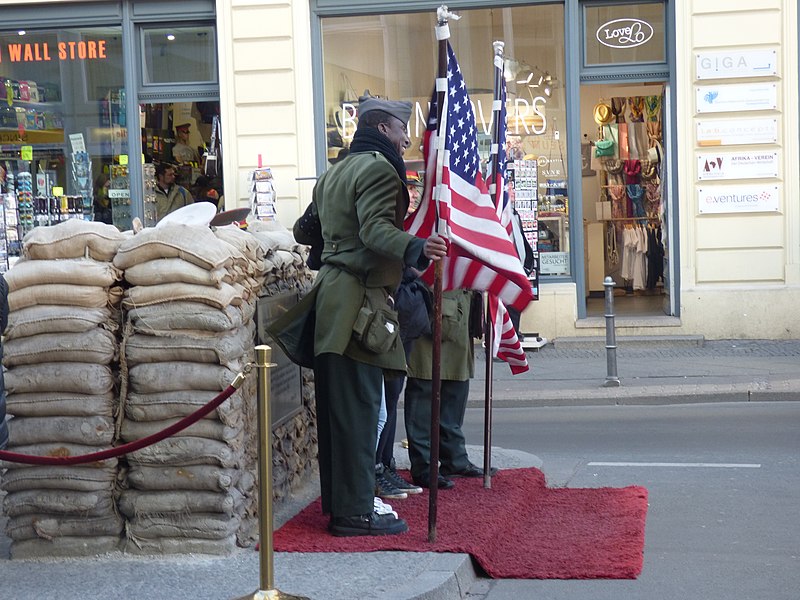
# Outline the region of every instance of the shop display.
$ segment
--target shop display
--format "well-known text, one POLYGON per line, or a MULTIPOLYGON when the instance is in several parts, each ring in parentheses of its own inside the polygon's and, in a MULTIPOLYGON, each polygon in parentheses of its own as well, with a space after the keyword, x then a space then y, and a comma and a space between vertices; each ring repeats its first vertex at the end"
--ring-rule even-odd
POLYGON ((155 226, 157 222, 156 195, 156 187, 155 166, 151 163, 147 163, 143 165, 143 179, 144 213, 144 225, 147 227, 155 226))
POLYGON ((539 280, 540 268, 539 255, 538 177, 537 161, 527 160, 516 160, 512 162, 509 161, 506 174, 509 188, 509 198, 513 205, 514 209, 520 216, 523 234, 533 250, 534 262, 529 278, 533 288, 534 300, 539 300, 539 280))
POLYGON ((276 219, 276 196, 273 184, 273 177, 269 167, 261 167, 248 174, 248 187, 250 191, 250 195, 251 209, 252 213, 257 219, 265 221, 271 221, 276 219))
POLYGON ((114 223, 120 230, 131 230, 132 224, 130 185, 128 167, 121 165, 112 165, 110 170, 111 178, 111 182, 109 192, 109 197, 111 201, 113 218, 114 223))

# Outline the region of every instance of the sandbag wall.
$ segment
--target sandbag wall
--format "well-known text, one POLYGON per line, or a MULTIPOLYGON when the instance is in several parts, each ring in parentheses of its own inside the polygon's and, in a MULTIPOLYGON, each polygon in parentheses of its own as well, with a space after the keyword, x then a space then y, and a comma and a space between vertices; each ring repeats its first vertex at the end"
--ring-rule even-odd
MULTIPOLYGON (((10 450, 25 454, 48 456, 86 455, 114 445, 118 407, 117 371, 120 288, 121 272, 110 263, 125 236, 109 224, 68 221, 57 227, 34 228, 24 239, 24 257, 5 276, 9 286, 9 321, 4 341, 5 380, 10 427, 10 450)), ((120 475, 118 459, 80 466, 31 466, 14 463, 0 464, 8 469, 0 478, 4 492, 3 511, 9 518, 7 528, 13 557, 94 555, 119 548, 124 524, 116 509, 120 475)))
MULTIPOLYGON (((278 225, 257 223, 247 233, 232 227, 216 229, 174 226, 123 234, 105 224, 70 221, 59 225, 34 229, 24 240, 25 256, 6 275, 12 290, 10 319, 4 343, 12 451, 40 455, 73 455, 89 453, 154 433, 199 408, 227 386, 243 365, 252 359, 256 297, 309 289, 313 279, 305 264, 305 248, 297 245, 290 233, 278 225)), ((139 553, 228 553, 236 543, 247 547, 256 537, 256 375, 211 415, 182 433, 126 457, 89 465, 62 467, 29 467, 13 463, 0 463, 0 488, 8 492, 3 505, 13 557, 93 555, 118 548, 139 553)), ((273 492, 279 503, 314 469, 316 449, 311 372, 303 372, 303 409, 273 431, 273 492)))
MULTIPOLYGON (((175 225, 146 229, 121 245, 114 261, 130 285, 122 302, 126 316, 122 340, 121 373, 125 414, 121 431, 122 442, 132 441, 161 430, 200 407, 225 389, 253 356, 255 298, 263 280, 264 251, 253 236, 234 227, 218 229, 175 225)), ((228 553, 238 544, 252 543, 257 529, 255 478, 257 464, 255 430, 254 378, 248 378, 246 390, 240 390, 210 416, 172 437, 127 456, 129 488, 122 492, 118 506, 127 519, 128 551, 150 553, 228 553)))

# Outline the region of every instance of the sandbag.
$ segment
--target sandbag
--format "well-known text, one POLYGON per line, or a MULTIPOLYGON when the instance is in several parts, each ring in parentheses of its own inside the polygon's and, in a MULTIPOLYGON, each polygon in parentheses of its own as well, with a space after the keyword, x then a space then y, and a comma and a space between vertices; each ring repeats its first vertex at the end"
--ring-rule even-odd
POLYGON ((229 492, 191 491, 145 491, 128 489, 122 492, 119 501, 119 509, 121 513, 131 518, 141 515, 153 514, 162 515, 168 513, 215 513, 231 516, 236 515, 243 505, 243 496, 234 489, 229 492))
POLYGON ((113 500, 110 492, 88 492, 65 490, 34 489, 8 493, 4 500, 3 505, 5 514, 10 517, 14 517, 29 514, 43 513, 63 515, 102 516, 108 516, 116 514, 113 500))
POLYGON ((5 386, 8 394, 21 393, 60 392, 85 394, 92 395, 109 393, 113 388, 115 383, 115 378, 108 366, 85 363, 77 363, 60 362, 37 365, 22 365, 8 370, 5 374, 5 386))
POLYGON ((21 516, 10 519, 6 527, 6 531, 9 537, 14 541, 37 539, 52 540, 58 538, 75 536, 84 537, 107 536, 120 536, 124 529, 124 520, 118 515, 112 515, 92 518, 88 517, 69 517, 41 514, 34 514, 21 516))
POLYGON ((266 255, 266 251, 258 239, 248 232, 243 230, 236 226, 231 225, 229 226, 219 227, 213 230, 216 237, 232 245, 251 262, 263 260, 266 255))
POLYGON ((9 443, 13 446, 24 446, 42 443, 54 443, 59 442, 91 446, 110 446, 114 440, 115 426, 113 418, 101 416, 77 417, 51 416, 47 417, 16 417, 9 422, 9 443))
MULTIPOLYGON (((69 457, 86 455, 108 449, 91 446, 86 446, 77 444, 61 443, 43 443, 27 446, 21 446, 9 448, 9 450, 20 454, 36 456, 57 457, 69 457)), ((118 458, 109 458, 104 460, 81 464, 82 467, 93 468, 116 468, 118 464, 118 458)), ((0 469, 10 469, 29 468, 30 465, 14 462, 0 460, 0 469)))
POLYGON ((135 366, 129 369, 129 381, 130 391, 138 393, 148 393, 195 389, 200 390, 213 390, 220 391, 226 389, 234 379, 237 373, 222 366, 217 365, 189 362, 161 362, 157 363, 146 363, 135 366))
POLYGON ((90 308, 74 306, 59 306, 37 305, 13 311, 9 315, 8 325, 4 337, 8 340, 42 334, 71 333, 78 333, 88 331, 98 327, 102 327, 111 331, 115 331, 119 328, 118 319, 118 314, 107 307, 99 308, 90 308))
POLYGON ((221 283, 219 288, 211 286, 182 283, 166 283, 157 285, 135 286, 126 290, 122 302, 123 308, 128 309, 158 304, 170 304, 174 302, 195 302, 205 304, 218 309, 223 309, 229 305, 238 306, 244 302, 242 290, 228 283, 221 283))
POLYGON ((67 333, 45 334, 10 340, 4 344, 3 363, 7 368, 22 365, 40 365, 44 363, 63 362, 76 363, 80 362, 107 365, 117 358, 118 342, 113 333, 98 327, 86 332, 78 333, 67 333))
MULTIPOLYGON (((190 436, 216 440, 227 443, 233 447, 241 447, 243 439, 243 424, 238 427, 229 427, 216 420, 208 419, 202 419, 183 430, 172 435, 176 437, 190 436)), ((120 433, 121 439, 125 442, 134 441, 156 433, 179 421, 181 419, 172 419, 161 421, 138 422, 125 419, 123 422, 120 433)))
POLYGON ((200 266, 180 258, 160 258, 130 266, 125 272, 125 280, 135 286, 144 285, 154 285, 172 282, 179 282, 200 285, 219 287, 223 282, 228 283, 233 282, 233 277, 227 269, 220 267, 209 269, 200 266))
POLYGON ((127 455, 128 462, 132 465, 144 465, 157 466, 170 465, 174 466, 215 465, 227 468, 238 468, 241 457, 225 443, 209 439, 192 437, 174 437, 163 440, 145 448, 138 450, 127 455))
POLYGON ((186 515, 167 514, 163 515, 142 515, 129 519, 127 532, 130 538, 140 538, 157 540, 163 538, 187 538, 217 540, 226 539, 235 534, 238 529, 240 522, 239 518, 207 514, 194 514, 186 515))
POLYGON ((188 538, 171 538, 149 539, 130 538, 130 542, 125 545, 125 552, 132 554, 160 555, 179 554, 194 554, 227 555, 233 552, 236 548, 237 536, 229 536, 228 538, 217 540, 212 540, 188 538))
POLYGON ((111 261, 117 253, 118 249, 126 236, 114 226, 100 222, 77 219, 70 219, 53 226, 36 227, 25 235, 22 242, 24 256, 34 259, 61 259, 86 257, 99 261, 111 261))
POLYGON ((162 491, 169 490, 190 490, 227 491, 238 484, 243 472, 237 469, 227 469, 212 465, 174 466, 156 466, 135 465, 128 472, 128 481, 135 488, 142 490, 162 491))
POLYGON ((51 259, 49 260, 20 260, 10 269, 4 275, 11 292, 30 286, 44 284, 67 284, 104 287, 110 287, 122 278, 122 273, 109 262, 101 262, 89 259, 51 259))
POLYGON ((47 540, 40 539, 15 541, 11 545, 11 559, 36 559, 44 557, 77 557, 101 555, 119 550, 122 544, 122 538, 118 536, 65 536, 47 540))
POLYGON ((255 310, 255 302, 244 303, 240 306, 227 306, 220 310, 209 305, 197 302, 174 302, 167 305, 138 306, 130 309, 127 316, 136 333, 156 334, 160 332, 177 332, 181 330, 200 330, 212 332, 222 332, 240 327, 252 318, 255 310))
POLYGON ((25 468, 11 469, 5 472, 0 483, 0 487, 7 492, 20 491, 30 489, 54 489, 84 491, 111 491, 114 487, 119 472, 116 467, 96 468, 77 466, 36 466, 20 465, 25 468))
POLYGON ((138 264, 161 258, 180 258, 207 269, 213 269, 233 264, 229 244, 227 247, 220 243, 208 227, 177 224, 171 224, 155 228, 146 228, 121 244, 113 259, 114 265, 124 270, 138 264))
POLYGON ((7 396, 7 413, 19 417, 74 416, 102 416, 109 417, 114 416, 117 403, 117 398, 112 392, 96 395, 54 392, 44 392, 40 393, 18 393, 7 396))
MULTIPOLYGON (((158 392, 146 394, 136 393, 129 393, 125 403, 125 414, 127 418, 136 421, 157 421, 188 416, 214 398, 220 392, 201 390, 179 390, 167 392, 158 392)), ((242 398, 240 389, 213 411, 203 418, 208 419, 217 418, 226 425, 233 426, 242 422, 242 398)))
POLYGON ((100 308, 113 307, 119 304, 123 294, 122 289, 118 286, 107 288, 96 286, 64 284, 42 284, 31 286, 9 293, 8 298, 10 312, 38 305, 53 305, 92 308, 100 308))
POLYGON ((247 325, 228 332, 203 335, 203 331, 197 336, 190 335, 186 332, 170 336, 155 336, 135 334, 125 341, 125 353, 128 367, 143 363, 162 362, 187 362, 210 363, 231 367, 254 346, 255 327, 252 322, 247 325))

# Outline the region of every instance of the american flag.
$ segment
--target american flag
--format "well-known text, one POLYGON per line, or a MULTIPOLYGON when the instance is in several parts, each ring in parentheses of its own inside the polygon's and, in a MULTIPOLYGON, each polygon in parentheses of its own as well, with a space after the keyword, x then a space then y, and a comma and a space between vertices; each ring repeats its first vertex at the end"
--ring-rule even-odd
MULTIPOLYGON (((522 311, 533 298, 532 288, 525 274, 513 244, 504 226, 500 222, 494 205, 481 175, 477 145, 477 130, 473 111, 464 80, 452 49, 448 42, 447 89, 442 113, 445 127, 443 148, 438 153, 435 141, 443 138, 436 121, 437 99, 434 92, 424 139, 424 155, 426 167, 425 187, 419 209, 405 221, 406 230, 419 237, 427 237, 436 231, 450 242, 448 254, 443 263, 443 290, 470 289, 488 292, 495 295, 507 305, 522 311), (435 180, 439 167, 441 171, 441 186, 435 180)), ((434 274, 431 267, 422 277, 430 283, 434 274)))
MULTIPOLYGON (((506 96, 506 83, 503 71, 503 56, 496 54, 494 61, 496 89, 499 88, 499 100, 495 99, 493 106, 494 125, 496 134, 491 149, 488 173, 489 191, 496 208, 499 221, 505 228, 513 244, 512 210, 506 185, 507 156, 506 147, 506 96), (496 173, 494 168, 497 164, 496 173)), ((509 315, 502 301, 490 294, 488 298, 489 324, 494 329, 492 355, 508 363, 513 374, 519 374, 529 370, 527 359, 509 315)), ((524 257, 519 257, 521 262, 524 257)))

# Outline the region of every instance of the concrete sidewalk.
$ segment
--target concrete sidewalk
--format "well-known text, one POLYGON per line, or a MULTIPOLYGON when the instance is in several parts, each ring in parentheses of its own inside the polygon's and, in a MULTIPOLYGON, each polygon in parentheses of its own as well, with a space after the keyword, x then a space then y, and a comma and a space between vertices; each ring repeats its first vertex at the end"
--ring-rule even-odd
MULTIPOLYGON (((514 378, 505 364, 493 362, 493 407, 626 404, 647 404, 800 400, 800 341, 707 341, 676 338, 618 339, 617 360, 621 387, 602 388, 607 372, 605 340, 559 340, 527 355, 532 370, 514 378)), ((171 557, 136 557, 118 553, 102 557, 66 560, 8 561, 8 541, 0 532, 0 597, 16 600, 32 600, 55 595, 64 600, 99 600, 111 597, 124 598, 219 600, 250 595, 258 586, 258 552, 242 549, 228 557, 187 556, 171 557)), ((279 553, 275 555, 275 586, 283 592, 317 600, 358 599, 461 599, 476 577, 470 556, 457 554, 381 552, 362 554, 314 553, 310 554, 279 553)), ((314 500, 318 492, 316 479, 297 492, 292 501, 276 508, 276 527, 314 500)), ((507 449, 493 448, 493 464, 501 468, 545 467, 536 456, 507 449)), ((471 386, 470 405, 483 406, 485 391, 484 356, 480 348, 476 356, 476 376, 471 386)), ((472 461, 482 465, 482 446, 469 446, 472 461)), ((406 452, 396 449, 396 457, 407 465, 406 452)))

